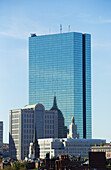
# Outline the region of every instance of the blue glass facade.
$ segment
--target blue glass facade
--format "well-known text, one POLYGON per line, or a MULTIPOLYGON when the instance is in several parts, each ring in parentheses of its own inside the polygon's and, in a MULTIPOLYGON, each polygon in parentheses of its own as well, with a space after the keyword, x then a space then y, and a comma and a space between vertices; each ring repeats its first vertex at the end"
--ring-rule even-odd
POLYGON ((92 134, 91 123, 91 56, 90 35, 86 34, 84 35, 81 33, 69 32, 71 33, 65 33, 48 35, 40 36, 29 37, 29 104, 42 103, 48 111, 52 107, 52 103, 54 95, 56 95, 57 99, 58 106, 63 113, 65 119, 65 123, 68 127, 71 121, 71 117, 74 116, 80 138, 84 138, 84 127, 86 134, 86 138, 91 138, 92 134), (84 63, 86 63, 85 70, 84 67, 84 63), (83 71, 86 76, 83 76, 83 71), (84 41, 85 41, 86 46, 84 45, 84 41), (86 38, 84 40, 83 35, 86 38), (84 83, 87 85, 84 87, 84 83), (85 62, 83 61, 85 57, 85 62), (82 122, 85 120, 85 123, 82 122), (84 96, 85 93, 85 98, 84 96))

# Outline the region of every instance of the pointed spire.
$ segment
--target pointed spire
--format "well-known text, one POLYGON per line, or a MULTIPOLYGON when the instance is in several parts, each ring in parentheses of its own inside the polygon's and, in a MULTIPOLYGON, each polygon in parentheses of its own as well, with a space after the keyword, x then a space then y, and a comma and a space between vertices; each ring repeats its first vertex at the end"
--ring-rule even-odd
POLYGON ((34 131, 33 144, 33 153, 34 159, 35 159, 39 157, 39 147, 37 139, 36 126, 35 122, 34 125, 34 131))
POLYGON ((56 96, 54 96, 53 105, 51 109, 52 110, 58 110, 56 98, 56 96))
POLYGON ((57 105, 56 96, 54 96, 53 106, 54 108, 58 108, 57 105))

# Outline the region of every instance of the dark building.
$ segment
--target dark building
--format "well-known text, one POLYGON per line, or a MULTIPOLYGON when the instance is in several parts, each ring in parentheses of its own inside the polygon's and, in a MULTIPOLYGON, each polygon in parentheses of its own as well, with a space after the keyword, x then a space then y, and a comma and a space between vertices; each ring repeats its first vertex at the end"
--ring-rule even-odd
POLYGON ((96 168, 102 170, 102 169, 106 169, 106 161, 105 152, 89 152, 89 164, 90 168, 96 168))
POLYGON ((9 157, 9 144, 7 143, 3 143, 3 155, 4 159, 5 157, 9 157))
POLYGON ((33 155, 34 159, 40 158, 39 157, 39 147, 37 137, 36 128, 36 124, 34 127, 34 131, 33 144, 33 155))
POLYGON ((58 138, 67 138, 67 128, 64 124, 64 118, 62 113, 60 109, 58 109, 56 98, 56 96, 54 96, 53 107, 49 110, 53 110, 58 112, 58 138))

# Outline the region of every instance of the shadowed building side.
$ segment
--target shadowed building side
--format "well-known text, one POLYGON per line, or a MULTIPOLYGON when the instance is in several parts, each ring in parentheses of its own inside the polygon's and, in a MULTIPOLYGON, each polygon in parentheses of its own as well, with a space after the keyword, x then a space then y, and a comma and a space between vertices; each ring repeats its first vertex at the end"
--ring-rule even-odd
POLYGON ((54 110, 58 112, 58 138, 66 138, 67 136, 67 128, 64 124, 64 118, 62 113, 58 108, 56 98, 56 96, 54 96, 53 107, 49 110, 54 110))

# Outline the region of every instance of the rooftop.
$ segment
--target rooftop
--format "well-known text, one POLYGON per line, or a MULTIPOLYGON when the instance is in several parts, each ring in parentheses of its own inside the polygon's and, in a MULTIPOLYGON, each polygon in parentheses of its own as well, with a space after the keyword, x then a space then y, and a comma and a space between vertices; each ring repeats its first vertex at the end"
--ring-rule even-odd
POLYGON ((41 35, 36 35, 36 33, 31 33, 31 37, 35 37, 46 36, 52 36, 56 35, 69 34, 85 34, 85 35, 90 33, 86 33, 76 32, 60 32, 58 33, 52 33, 54 34, 50 33, 48 34, 43 35, 45 34, 41 35))
POLYGON ((22 108, 25 109, 31 109, 36 108, 34 107, 38 104, 34 104, 30 105, 26 105, 22 108))

